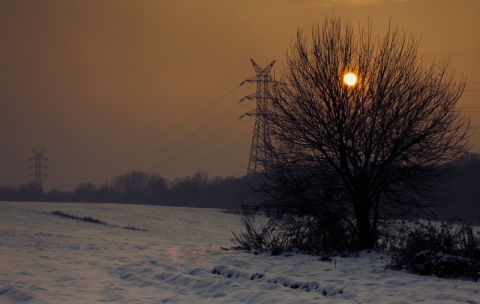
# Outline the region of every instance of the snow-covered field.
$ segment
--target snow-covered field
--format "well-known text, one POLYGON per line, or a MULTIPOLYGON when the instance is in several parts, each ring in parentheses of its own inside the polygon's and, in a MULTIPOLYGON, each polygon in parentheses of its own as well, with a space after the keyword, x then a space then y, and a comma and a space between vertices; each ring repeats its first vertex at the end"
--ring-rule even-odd
POLYGON ((233 246, 231 230, 240 231, 241 225, 237 215, 223 213, 218 210, 153 206, 101 204, 65 203, 0 202, 0 303, 95 303, 102 302, 125 303, 411 303, 415 302, 434 303, 480 303, 480 283, 418 276, 384 269, 386 258, 381 255, 363 253, 359 258, 338 258, 331 262, 323 262, 313 256, 299 254, 288 256, 255 255, 247 252, 222 249, 233 246), (100 225, 52 215, 54 209, 82 217, 87 216, 104 221, 110 225, 100 225))

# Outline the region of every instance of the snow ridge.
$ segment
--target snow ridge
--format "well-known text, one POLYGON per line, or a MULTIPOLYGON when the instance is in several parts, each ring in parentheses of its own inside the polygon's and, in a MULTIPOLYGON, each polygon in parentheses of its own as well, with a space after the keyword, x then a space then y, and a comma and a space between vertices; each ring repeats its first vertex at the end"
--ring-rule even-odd
POLYGON ((319 283, 315 281, 304 281, 296 279, 291 277, 285 276, 277 276, 269 278, 266 274, 257 272, 251 273, 243 272, 233 267, 229 267, 224 265, 219 265, 214 267, 212 273, 222 276, 229 279, 235 279, 240 278, 247 279, 253 281, 266 282, 270 284, 277 284, 289 288, 307 292, 319 292, 325 296, 331 296, 343 293, 343 287, 336 287, 332 285, 323 286, 319 283))

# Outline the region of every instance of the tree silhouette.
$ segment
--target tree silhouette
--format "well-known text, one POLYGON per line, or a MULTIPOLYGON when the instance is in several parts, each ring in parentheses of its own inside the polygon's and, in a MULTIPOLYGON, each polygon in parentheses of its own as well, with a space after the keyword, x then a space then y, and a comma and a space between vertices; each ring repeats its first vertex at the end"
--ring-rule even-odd
POLYGON ((450 69, 448 61, 426 63, 417 53, 419 41, 397 29, 388 28, 384 35, 373 36, 371 22, 354 33, 352 25, 337 18, 326 18, 323 24, 313 26, 310 37, 302 30, 298 30, 296 39, 286 53, 286 60, 279 79, 271 88, 268 121, 272 138, 268 158, 256 160, 265 163, 263 167, 269 168, 263 179, 257 179, 254 189, 262 201, 255 208, 264 212, 274 224, 296 242, 295 246, 305 245, 305 239, 337 247, 338 238, 346 237, 356 249, 372 248, 378 237, 378 225, 382 220, 426 208, 433 202, 435 190, 445 175, 449 163, 468 150, 469 119, 455 107, 465 88, 464 80, 457 81, 450 69), (347 72, 355 73, 357 82, 348 86, 342 79, 347 72))

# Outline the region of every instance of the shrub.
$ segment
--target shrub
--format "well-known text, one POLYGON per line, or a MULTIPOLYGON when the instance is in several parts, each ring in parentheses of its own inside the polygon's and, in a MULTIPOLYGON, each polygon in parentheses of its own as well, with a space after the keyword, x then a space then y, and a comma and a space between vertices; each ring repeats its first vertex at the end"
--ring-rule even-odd
POLYGON ((231 240, 237 245, 236 249, 267 251, 274 255, 278 255, 284 251, 289 250, 291 242, 288 236, 280 231, 275 229, 276 227, 271 222, 258 226, 256 220, 254 213, 244 208, 241 214, 241 219, 242 223, 245 228, 245 231, 238 234, 233 233, 234 238, 231 240))
POLYGON ((470 225, 460 221, 452 221, 448 222, 443 222, 438 225, 418 222, 412 223, 404 223, 402 232, 396 240, 396 243, 390 243, 390 250, 392 257, 389 267, 393 269, 403 269, 421 275, 435 275, 442 278, 464 278, 476 281, 480 278, 480 241, 479 232, 475 233, 470 225))
POLYGON ((296 250, 302 252, 320 255, 333 255, 340 254, 344 255, 355 251, 356 247, 356 235, 354 228, 350 227, 348 222, 332 215, 326 216, 303 216, 284 213, 275 217, 265 217, 265 221, 258 220, 259 216, 253 211, 244 206, 241 215, 241 220, 245 230, 239 234, 233 233, 234 237, 233 241, 240 249, 265 251, 269 252, 273 255, 277 255, 283 252, 296 250))

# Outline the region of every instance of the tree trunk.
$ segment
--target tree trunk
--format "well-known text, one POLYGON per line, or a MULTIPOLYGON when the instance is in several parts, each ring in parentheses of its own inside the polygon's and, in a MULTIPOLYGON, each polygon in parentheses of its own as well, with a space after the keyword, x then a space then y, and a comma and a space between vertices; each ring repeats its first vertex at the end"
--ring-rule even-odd
POLYGON ((368 207, 367 208, 368 204, 364 202, 359 202, 356 207, 356 215, 358 234, 358 249, 361 250, 373 249, 375 242, 375 238, 372 232, 370 220, 370 211, 368 207))

